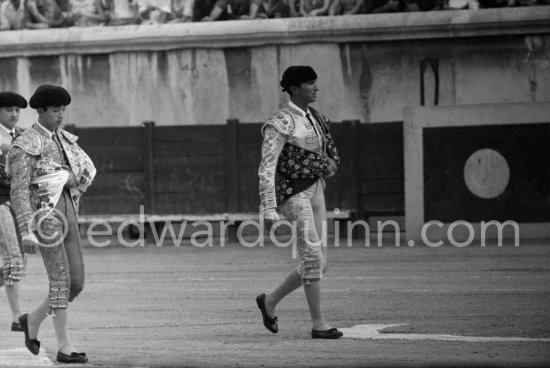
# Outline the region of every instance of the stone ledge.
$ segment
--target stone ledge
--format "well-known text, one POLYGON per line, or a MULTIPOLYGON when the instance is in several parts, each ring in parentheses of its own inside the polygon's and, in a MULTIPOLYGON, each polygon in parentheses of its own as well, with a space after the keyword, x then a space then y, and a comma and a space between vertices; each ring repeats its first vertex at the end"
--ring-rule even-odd
MULTIPOLYGON (((198 221, 217 222, 221 221, 240 222, 250 220, 255 221, 259 220, 259 212, 237 212, 235 213, 224 213, 206 214, 202 215, 198 214, 177 214, 167 215, 145 214, 125 214, 103 215, 80 215, 77 221, 81 224, 100 223, 120 223, 128 221, 143 222, 194 222, 198 221)), ((353 218, 354 214, 353 210, 341 210, 337 212, 331 211, 327 211, 327 219, 344 220, 353 218)))
POLYGON ((520 8, 422 12, 331 17, 260 20, 136 26, 102 27, 12 31, 0 33, 0 57, 21 57, 42 55, 87 54, 140 51, 155 51, 194 48, 221 48, 310 43, 339 43, 407 40, 530 34, 550 34, 550 5, 520 8))

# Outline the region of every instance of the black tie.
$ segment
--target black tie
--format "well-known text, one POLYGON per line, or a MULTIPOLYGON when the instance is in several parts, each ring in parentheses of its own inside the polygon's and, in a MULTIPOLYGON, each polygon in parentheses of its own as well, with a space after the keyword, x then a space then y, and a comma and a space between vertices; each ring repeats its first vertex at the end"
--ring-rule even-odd
POLYGON ((317 131, 316 126, 311 118, 310 114, 308 113, 307 112, 306 117, 311 125, 317 136, 318 135, 319 135, 317 131))
POLYGON ((59 152, 63 158, 63 159, 67 160, 67 158, 65 152, 61 143, 58 136, 57 135, 57 131, 54 131, 52 135, 52 138, 53 140, 56 144, 58 148, 59 152))
POLYGON ((14 141, 16 137, 14 132, 12 131, 9 133, 11 137, 11 141, 13 144, 13 140, 14 141))
POLYGON ((319 142, 321 146, 322 151, 324 151, 324 142, 321 135, 321 132, 319 131, 317 126, 311 118, 311 115, 308 113, 306 113, 306 117, 311 125, 315 133, 318 138, 319 142))
POLYGON ((63 147, 60 141, 56 131, 54 131, 52 137, 58 147, 58 148, 60 152, 64 152, 63 147))

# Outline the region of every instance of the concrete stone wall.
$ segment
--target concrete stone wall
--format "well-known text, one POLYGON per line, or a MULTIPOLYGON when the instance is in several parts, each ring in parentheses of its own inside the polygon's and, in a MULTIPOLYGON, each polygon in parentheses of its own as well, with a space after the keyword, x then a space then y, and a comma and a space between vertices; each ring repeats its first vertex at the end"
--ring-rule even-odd
MULTIPOLYGON (((316 106, 334 121, 357 119, 363 122, 402 121, 404 106, 418 106, 420 102, 419 59, 438 58, 440 86, 439 105, 544 101, 550 100, 550 7, 527 8, 372 15, 310 19, 281 19, 265 21, 237 21, 202 24, 99 28, 75 28, 60 30, 1 32, 0 37, 0 89, 17 91, 29 97, 37 86, 44 83, 60 84, 66 87, 74 97, 65 122, 83 127, 104 126, 136 126, 149 119, 160 125, 224 124, 228 118, 236 118, 243 122, 259 122, 287 102, 287 97, 277 85, 286 66, 294 64, 310 64, 318 71, 320 92, 316 106)), ((427 103, 432 104, 435 77, 429 69, 425 75, 427 103)), ((29 126, 37 115, 28 108, 22 115, 22 126, 29 126)))

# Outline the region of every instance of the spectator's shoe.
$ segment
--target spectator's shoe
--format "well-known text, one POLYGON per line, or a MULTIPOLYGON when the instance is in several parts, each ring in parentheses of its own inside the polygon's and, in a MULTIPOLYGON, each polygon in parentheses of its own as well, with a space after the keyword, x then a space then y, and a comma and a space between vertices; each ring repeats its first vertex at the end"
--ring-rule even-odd
POLYGON ((19 317, 19 323, 24 333, 25 337, 25 345, 30 352, 35 355, 39 354, 40 347, 40 343, 41 342, 36 339, 32 339, 29 337, 28 326, 28 314, 24 314, 19 317))
POLYGON ((261 312, 263 320, 263 323, 266 328, 273 333, 277 333, 278 332, 278 328, 277 321, 278 319, 275 315, 273 318, 269 317, 265 308, 265 297, 266 297, 265 293, 261 294, 256 297, 256 301, 257 305, 261 312))
POLYGON ((342 337, 343 333, 339 331, 335 328, 331 328, 331 329, 324 331, 323 331, 312 329, 311 334, 312 339, 338 339, 342 337))
POLYGON ((19 332, 23 332, 25 330, 21 327, 20 323, 16 322, 12 322, 11 329, 11 331, 19 332))
POLYGON ((86 363, 88 362, 88 358, 87 358, 85 353, 72 352, 70 355, 62 353, 63 352, 58 351, 57 356, 57 362, 60 363, 86 363))

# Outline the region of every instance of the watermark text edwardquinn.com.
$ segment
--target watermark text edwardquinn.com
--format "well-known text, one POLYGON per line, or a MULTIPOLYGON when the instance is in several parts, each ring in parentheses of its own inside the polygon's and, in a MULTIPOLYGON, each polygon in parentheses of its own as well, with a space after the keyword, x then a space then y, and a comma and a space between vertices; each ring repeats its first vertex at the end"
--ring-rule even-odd
MULTIPOLYGON (((106 247, 113 244, 113 236, 118 244, 127 247, 145 246, 145 228, 152 233, 147 242, 153 241, 158 248, 169 242, 178 248, 184 241, 196 247, 213 247, 216 243, 221 247, 225 246, 227 230, 236 226, 236 234, 238 242, 245 247, 261 247, 268 243, 281 247, 292 247, 293 256, 297 255, 295 247, 298 228, 296 221, 280 220, 269 231, 265 228, 262 216, 257 220, 250 219, 240 222, 230 220, 216 221, 199 220, 195 221, 164 221, 161 229, 157 229, 153 220, 146 220, 144 206, 140 206, 140 212, 137 219, 130 219, 123 221, 114 228, 110 222, 100 219, 90 222, 85 235, 88 242, 95 247, 106 247), (124 235, 129 226, 137 230, 138 236, 134 239, 128 239, 124 235)), ((446 243, 441 240, 430 240, 427 233, 431 230, 443 230, 450 244, 456 247, 466 247, 474 243, 477 234, 483 248, 486 244, 488 231, 492 231, 499 247, 503 244, 505 227, 514 235, 506 237, 514 239, 514 246, 519 247, 520 231, 518 223, 510 220, 502 222, 493 220, 480 222, 477 228, 470 222, 460 220, 448 224, 438 221, 430 221, 424 224, 421 231, 421 243, 430 247, 440 247, 446 243)), ((386 234, 393 233, 396 248, 402 245, 400 224, 396 220, 377 221, 375 230, 371 233, 371 225, 365 220, 347 220, 343 226, 338 220, 332 226, 334 247, 357 245, 357 239, 353 239, 352 233, 359 231, 364 234, 363 244, 366 248, 371 246, 371 237, 376 239, 376 246, 381 247, 386 234)), ((58 245, 64 237, 55 234, 48 237, 41 233, 41 226, 34 226, 40 239, 50 239, 54 237, 61 240, 54 242, 43 242, 39 246, 50 247, 58 245)), ((63 214, 54 210, 53 214, 66 224, 63 214)), ((327 234, 328 225, 326 221, 322 221, 322 234, 327 234)), ((411 247, 415 245, 415 241, 409 239, 405 245, 411 247)))

